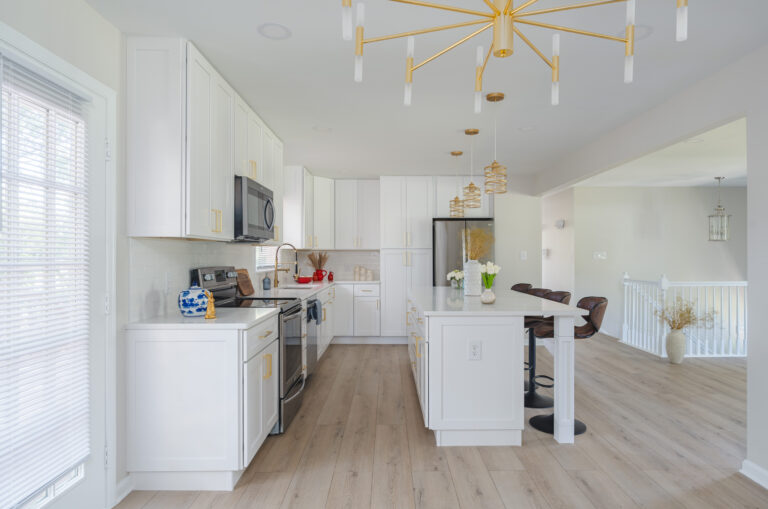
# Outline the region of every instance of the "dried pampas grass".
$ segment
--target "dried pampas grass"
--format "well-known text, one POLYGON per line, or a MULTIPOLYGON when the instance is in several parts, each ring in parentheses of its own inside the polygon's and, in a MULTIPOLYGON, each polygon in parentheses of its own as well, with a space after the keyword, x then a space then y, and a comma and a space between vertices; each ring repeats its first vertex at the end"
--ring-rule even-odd
POLYGON ((494 235, 487 230, 480 228, 463 229, 463 239, 465 247, 465 251, 469 260, 478 260, 487 255, 490 251, 494 241, 494 235))
POLYGON ((693 325, 699 325, 710 329, 714 324, 714 311, 698 315, 694 308, 694 303, 686 300, 678 296, 674 302, 657 311, 656 315, 673 330, 681 330, 693 325))
POLYGON ((309 262, 315 270, 322 270, 327 262, 329 258, 328 252, 313 252, 308 255, 309 262))

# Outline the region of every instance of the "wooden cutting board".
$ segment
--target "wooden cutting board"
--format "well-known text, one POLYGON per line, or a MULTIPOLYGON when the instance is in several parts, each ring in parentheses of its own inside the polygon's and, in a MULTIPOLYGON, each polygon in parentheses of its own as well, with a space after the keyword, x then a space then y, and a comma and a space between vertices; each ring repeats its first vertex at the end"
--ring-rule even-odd
POLYGON ((254 293, 254 289, 247 269, 236 269, 237 275, 237 287, 240 295, 245 296, 249 296, 254 293))

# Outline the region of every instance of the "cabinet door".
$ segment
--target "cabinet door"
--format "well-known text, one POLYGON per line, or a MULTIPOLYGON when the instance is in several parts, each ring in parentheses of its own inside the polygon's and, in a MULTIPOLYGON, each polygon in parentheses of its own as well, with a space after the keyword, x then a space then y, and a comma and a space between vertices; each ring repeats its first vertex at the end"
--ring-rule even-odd
POLYGON ((379 297, 354 297, 354 336, 380 336, 380 304, 379 297))
POLYGON ((407 255, 408 273, 406 285, 408 290, 421 287, 432 287, 432 249, 416 249, 409 251, 407 255))
POLYGON ((428 342, 424 341, 419 341, 416 346, 421 349, 419 352, 420 356, 417 360, 419 380, 419 398, 425 427, 428 427, 428 416, 429 390, 428 379, 429 356, 428 342))
POLYGON ((402 336, 406 335, 405 315, 406 305, 407 254, 405 250, 397 249, 398 250, 382 249, 380 253, 381 288, 381 336, 402 336))
POLYGON ((270 133, 268 129, 262 129, 261 146, 262 163, 258 181, 267 188, 271 189, 273 182, 273 175, 272 175, 274 163, 273 159, 274 155, 274 149, 275 137, 270 133))
POLYGON ((335 207, 335 222, 334 220, 335 246, 336 249, 355 249, 357 245, 357 181, 353 180, 336 180, 335 185, 334 199, 335 207))
POLYGON ((246 175, 252 179, 262 182, 264 172, 262 150, 262 141, 263 127, 258 117, 250 109, 247 120, 248 127, 247 140, 247 162, 246 160, 247 171, 246 175))
POLYGON ((314 177, 314 213, 313 215, 315 247, 323 249, 334 249, 334 238, 333 234, 334 226, 333 180, 328 178, 314 177))
POLYGON ((234 205, 233 194, 234 190, 233 169, 233 133, 234 91, 217 73, 214 80, 212 118, 212 162, 210 184, 212 203, 218 214, 218 224, 215 229, 216 238, 227 240, 233 240, 234 218, 234 205))
POLYGON ((233 163, 234 167, 234 174, 239 176, 252 177, 252 166, 249 161, 250 159, 248 151, 249 146, 248 142, 249 136, 249 128, 248 130, 250 109, 246 103, 237 95, 235 99, 233 141, 234 145, 234 159, 233 163))
POLYGON ((434 214, 433 205, 433 186, 432 177, 406 177, 405 182, 406 208, 407 225, 406 240, 408 248, 432 248, 432 219, 434 214))
POLYGON ((266 437, 278 421, 279 413, 279 340, 275 340, 264 350, 259 355, 259 361, 262 365, 261 372, 261 443, 266 437))
POLYGON ((358 226, 357 236, 358 240, 357 244, 357 248, 364 249, 379 249, 380 244, 379 199, 380 199, 379 184, 378 180, 358 180, 357 204, 358 226))
POLYGON ((314 178, 308 170, 304 169, 303 174, 303 247, 309 249, 315 248, 317 243, 314 232, 314 178))
POLYGON ((187 144, 186 225, 185 229, 187 236, 214 239, 218 225, 218 213, 211 199, 211 171, 212 163, 211 102, 215 71, 196 49, 190 44, 188 48, 188 73, 187 144))
POLYGON ((274 240, 280 242, 283 240, 283 206, 284 184, 283 153, 283 144, 280 140, 276 139, 273 148, 272 175, 273 179, 273 197, 275 208, 275 219, 274 240))
POLYGON ((248 465, 255 455, 261 445, 264 421, 262 411, 263 404, 262 379, 264 368, 261 355, 257 354, 245 363, 244 368, 243 394, 244 402, 243 414, 244 418, 243 428, 244 434, 244 467, 248 465))
POLYGON ((404 195, 405 191, 404 187, 405 177, 380 177, 380 213, 381 249, 394 248, 406 248, 406 213, 404 195))
POLYGON ((335 336, 354 336, 354 285, 350 284, 335 284, 335 304, 334 315, 335 336))

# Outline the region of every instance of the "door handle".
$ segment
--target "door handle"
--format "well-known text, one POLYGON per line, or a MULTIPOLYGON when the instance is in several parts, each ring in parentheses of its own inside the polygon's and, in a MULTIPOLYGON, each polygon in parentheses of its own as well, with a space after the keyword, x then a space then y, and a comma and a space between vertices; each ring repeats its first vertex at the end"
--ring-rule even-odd
POLYGON ((272 354, 265 354, 263 359, 267 360, 269 368, 268 374, 264 375, 262 379, 267 379, 271 378, 272 374, 272 354))

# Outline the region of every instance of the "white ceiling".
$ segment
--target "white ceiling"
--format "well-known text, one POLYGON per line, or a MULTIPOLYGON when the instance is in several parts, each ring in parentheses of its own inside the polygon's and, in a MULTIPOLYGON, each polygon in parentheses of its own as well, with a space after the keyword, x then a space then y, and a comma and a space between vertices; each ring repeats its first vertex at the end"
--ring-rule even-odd
POLYGON ((578 186, 601 187, 680 187, 711 186, 715 184, 714 177, 721 176, 727 178, 723 182, 723 186, 743 187, 747 185, 747 169, 746 140, 747 130, 746 119, 740 119, 622 165, 581 182, 578 186))
MULTIPOLYGON (((478 116, 472 112, 475 48, 479 44, 489 47, 490 31, 414 72, 413 106, 402 106, 406 40, 402 39, 366 45, 364 83, 353 83, 353 43, 341 41, 341 0, 87 0, 126 34, 179 35, 192 40, 286 144, 286 164, 303 164, 317 175, 341 177, 410 174, 452 174, 449 151, 469 148, 462 129, 478 126, 476 166, 486 166, 492 159, 493 115, 489 106, 478 116), (257 27, 265 23, 279 23, 291 29, 291 38, 272 41, 258 34, 257 27)), ((622 80, 624 47, 620 43, 563 33, 561 57, 561 106, 549 105, 550 71, 518 38, 515 55, 505 59, 492 58, 486 71, 485 91, 504 91, 508 98, 498 107, 499 159, 514 176, 543 171, 578 147, 657 104, 674 91, 696 81, 768 41, 764 25, 768 9, 766 0, 697 0, 690 5, 689 40, 685 43, 674 43, 675 0, 639 0, 637 12, 638 34, 650 27, 650 35, 636 42, 635 83, 625 86, 622 80)), ((366 37, 462 21, 469 16, 381 0, 366 1, 366 37)), ((543 15, 539 20, 623 36, 624 8, 623 3, 543 15)), ((470 27, 419 36, 416 41, 417 62, 474 30, 470 27)), ((520 27, 546 53, 550 52, 551 32, 535 27, 520 27)), ((440 0, 444 3, 485 10, 482 0, 440 0)), ((535 8, 570 4, 577 0, 540 0, 535 8)))

